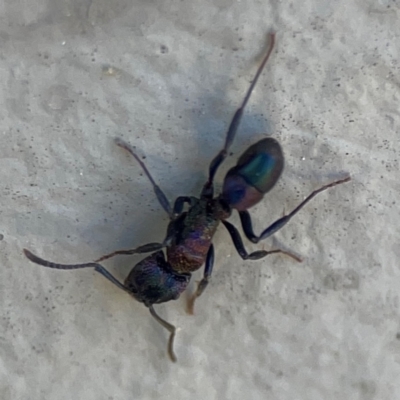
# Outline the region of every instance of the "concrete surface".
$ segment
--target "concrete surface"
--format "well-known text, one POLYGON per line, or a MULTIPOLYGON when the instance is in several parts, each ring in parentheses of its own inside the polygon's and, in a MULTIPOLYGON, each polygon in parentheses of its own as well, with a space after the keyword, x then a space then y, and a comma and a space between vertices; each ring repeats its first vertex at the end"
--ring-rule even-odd
MULTIPOLYGON (((0 151, 1 224, 0 399, 83 400, 161 399, 348 399, 400 399, 399 238, 399 171, 400 95, 399 66, 400 14, 398 1, 308 0, 301 2, 243 0, 237 1, 34 0, 22 2, 3 0, 0 9, 1 142, 0 151), (252 97, 229 159, 218 175, 218 181, 246 147, 267 134, 279 139, 286 153, 286 171, 276 188, 252 211, 258 232, 317 187, 349 172, 352 182, 320 195, 272 240, 250 248, 288 247, 304 258, 302 265, 280 255, 256 262, 243 262, 222 227, 215 238, 216 262, 212 283, 198 303, 194 318, 184 314, 185 298, 157 307, 158 313, 181 328, 176 339, 177 364, 172 364, 166 356, 167 333, 151 317, 146 309, 91 270, 64 272, 42 268, 25 260, 20 249, 27 247, 47 259, 67 263, 90 261, 109 251, 163 239, 167 220, 138 166, 111 141, 116 136, 123 137, 145 154, 148 167, 171 199, 180 194, 198 195, 210 160, 222 146, 228 123, 245 92, 266 47, 266 33, 273 28, 278 32, 276 49, 252 97)), ((122 280, 139 257, 112 259, 104 264, 122 280)))

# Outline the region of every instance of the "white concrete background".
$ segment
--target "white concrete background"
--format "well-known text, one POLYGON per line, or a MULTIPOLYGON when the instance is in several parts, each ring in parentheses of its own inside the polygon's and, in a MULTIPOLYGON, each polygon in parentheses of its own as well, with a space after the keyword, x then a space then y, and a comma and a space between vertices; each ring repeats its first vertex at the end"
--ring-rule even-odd
MULTIPOLYGON (((189 1, 81 0, 3 0, 0 5, 0 105, 0 190, 0 265, 0 399, 83 399, 87 400, 158 399, 348 399, 400 399, 399 240, 399 173, 400 91, 399 70, 400 10, 397 0, 307 0, 303 2, 202 0, 189 1), (304 257, 302 265, 280 255, 256 262, 242 262, 223 228, 216 233, 216 264, 212 283, 198 303, 195 318, 185 315, 183 299, 156 307, 160 314, 181 328, 176 339, 177 365, 166 357, 167 332, 153 320, 146 309, 91 270, 64 272, 42 268, 27 261, 21 251, 24 246, 53 261, 74 263, 89 261, 109 251, 163 239, 167 220, 138 166, 111 141, 116 136, 123 137, 147 155, 146 163, 169 197, 199 194, 209 162, 222 145, 228 123, 245 92, 266 47, 266 33, 273 28, 278 32, 276 49, 251 100, 228 161, 220 171, 218 181, 246 147, 267 134, 279 139, 286 154, 286 168, 280 183, 253 211, 258 232, 317 187, 349 172, 353 181, 319 196, 273 239, 249 248, 270 248, 281 244, 304 257)), ((121 280, 141 257, 111 259, 106 265, 121 280)))

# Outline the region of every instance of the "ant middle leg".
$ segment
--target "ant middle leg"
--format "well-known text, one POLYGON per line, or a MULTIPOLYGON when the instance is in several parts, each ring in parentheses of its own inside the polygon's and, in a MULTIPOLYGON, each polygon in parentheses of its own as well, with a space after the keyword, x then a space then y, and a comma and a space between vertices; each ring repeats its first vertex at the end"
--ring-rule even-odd
MULTIPOLYGON (((155 243, 149 243, 138 247, 133 249, 122 250, 118 250, 111 253, 105 255, 94 261, 95 263, 100 262, 115 256, 118 255, 127 255, 148 253, 157 251, 165 247, 168 241, 168 237, 163 243, 153 242, 155 243)), ((181 196, 176 199, 174 204, 174 208, 172 214, 174 217, 178 215, 182 212, 183 207, 185 203, 191 204, 191 198, 186 196, 181 196)))
POLYGON ((280 249, 276 249, 268 251, 264 250, 258 250, 253 252, 249 254, 246 250, 243 243, 242 239, 236 227, 227 221, 223 220, 222 222, 228 231, 231 237, 235 247, 238 253, 243 260, 258 260, 272 254, 280 253, 288 256, 299 262, 302 262, 302 259, 296 255, 284 250, 280 249))
POLYGON ((165 247, 164 243, 153 242, 155 243, 149 243, 138 247, 134 249, 122 250, 118 250, 103 256, 93 262, 97 263, 118 255, 125 255, 140 254, 154 252, 159 250, 165 247))
POLYGON ((209 282, 211 276, 214 263, 214 247, 212 243, 207 254, 204 272, 203 277, 199 283, 196 290, 193 294, 189 299, 187 303, 187 310, 188 314, 193 315, 194 313, 194 304, 196 299, 203 293, 209 282))
POLYGON ((108 271, 101 265, 95 262, 80 264, 64 264, 54 263, 43 259, 37 256, 28 250, 23 248, 24 255, 32 262, 42 266, 55 269, 70 270, 88 268, 94 268, 96 272, 100 273, 103 276, 119 288, 132 295, 133 292, 128 287, 124 285, 120 282, 108 271))

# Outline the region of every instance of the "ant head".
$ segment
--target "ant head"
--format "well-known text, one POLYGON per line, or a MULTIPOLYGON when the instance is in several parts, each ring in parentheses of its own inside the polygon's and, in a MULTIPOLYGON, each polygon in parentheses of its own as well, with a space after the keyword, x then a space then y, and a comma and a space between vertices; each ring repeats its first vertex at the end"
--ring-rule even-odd
POLYGON ((230 207, 239 211, 243 211, 250 208, 260 201, 263 197, 277 182, 283 170, 284 164, 284 158, 282 150, 278 142, 272 138, 267 138, 259 141, 248 148, 242 155, 235 166, 229 170, 224 180, 223 188, 221 199, 227 203, 230 207))

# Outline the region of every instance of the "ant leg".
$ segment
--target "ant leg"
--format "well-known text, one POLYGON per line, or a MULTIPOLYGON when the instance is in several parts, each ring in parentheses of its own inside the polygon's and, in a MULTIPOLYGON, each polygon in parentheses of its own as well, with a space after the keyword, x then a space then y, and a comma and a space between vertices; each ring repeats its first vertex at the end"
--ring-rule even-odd
POLYGON ((77 269, 95 267, 99 264, 95 263, 75 264, 70 265, 54 263, 43 259, 35 255, 27 249, 23 249, 23 251, 26 257, 32 262, 45 267, 56 269, 70 270, 77 269))
POLYGON ((213 179, 219 167, 227 156, 229 148, 231 145, 234 139, 246 105, 259 78, 273 50, 275 41, 275 33, 270 33, 270 45, 266 55, 265 55, 261 64, 258 69, 241 105, 236 111, 227 132, 224 146, 211 162, 209 168, 209 175, 208 180, 204 186, 202 191, 201 196, 209 197, 213 197, 213 179))
POLYGON ((228 222, 223 220, 222 222, 228 231, 231 237, 235 247, 242 259, 247 260, 258 260, 265 257, 270 254, 281 253, 286 255, 290 257, 299 262, 302 262, 302 259, 295 255, 289 252, 279 249, 272 250, 268 251, 262 250, 255 251, 249 254, 247 252, 244 246, 240 235, 238 231, 232 224, 228 222))
POLYGON ((214 247, 212 243, 207 254, 205 266, 204 273, 202 280, 198 284, 196 292, 189 298, 187 305, 187 312, 192 316, 194 312, 194 305, 195 301, 203 292, 207 286, 209 282, 212 272, 214 261, 214 247))
POLYGON ((148 307, 152 316, 165 328, 170 332, 170 335, 168 343, 168 354, 172 362, 176 362, 177 360, 173 350, 173 343, 176 332, 176 330, 175 326, 174 326, 163 319, 156 313, 153 307, 153 305, 151 305, 148 307))
POLYGON ((140 165, 153 186, 153 189, 160 204, 169 216, 173 220, 173 215, 171 207, 169 202, 167 198, 159 186, 155 182, 153 178, 147 168, 143 162, 135 152, 132 146, 131 146, 120 138, 115 138, 115 144, 124 149, 130 153, 136 160, 140 165))
POLYGON ((191 197, 185 196, 179 196, 175 201, 173 209, 173 212, 174 216, 177 216, 181 214, 185 203, 188 203, 190 206, 192 202, 191 197))
POLYGON ((149 243, 138 247, 134 249, 124 250, 118 250, 103 256, 93 262, 97 263, 118 255, 128 255, 137 254, 148 253, 152 252, 157 251, 165 247, 165 243, 160 243, 154 242, 156 243, 149 243))
POLYGON ((281 228, 288 223, 290 219, 294 216, 313 198, 318 194, 330 188, 343 183, 349 182, 351 179, 350 177, 346 177, 346 178, 333 182, 322 187, 314 191, 304 200, 291 212, 287 215, 285 215, 277 220, 273 223, 267 228, 258 236, 255 235, 253 231, 251 218, 248 211, 240 211, 239 213, 243 229, 246 236, 251 242, 256 243, 272 235, 281 228))
POLYGON ((119 288, 132 295, 132 291, 127 287, 121 283, 110 273, 102 266, 99 264, 91 262, 92 263, 78 264, 60 264, 51 262, 40 258, 32 253, 28 249, 23 249, 25 256, 31 261, 37 264, 42 266, 56 269, 69 270, 87 268, 94 268, 96 272, 100 273, 102 275, 111 282, 119 288))

